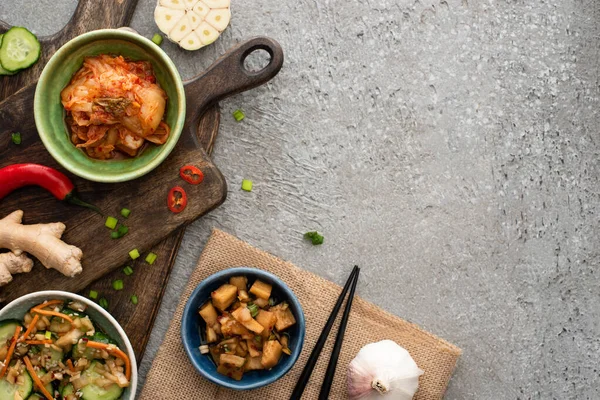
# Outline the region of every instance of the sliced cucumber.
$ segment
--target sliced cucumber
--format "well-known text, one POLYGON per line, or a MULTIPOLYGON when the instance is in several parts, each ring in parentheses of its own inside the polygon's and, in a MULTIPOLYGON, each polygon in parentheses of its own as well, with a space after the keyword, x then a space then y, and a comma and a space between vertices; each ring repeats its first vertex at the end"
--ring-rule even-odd
POLYGON ((12 319, 0 321, 0 346, 4 345, 10 339, 14 336, 16 328, 21 325, 20 321, 12 319))
POLYGON ((34 393, 28 397, 27 400, 45 400, 45 396, 42 395, 37 393, 34 393))
MULTIPOLYGON (((53 389, 52 383, 47 383, 49 384, 44 385, 45 389, 50 393, 52 394, 54 391, 54 387, 53 389)), ((44 376, 47 372, 45 369, 41 368, 35 372, 37 373, 37 374, 40 378, 44 376)))
POLYGON ((11 384, 4 378, 0 380, 0 400, 15 400, 15 393, 18 393, 23 399, 27 399, 33 391, 33 383, 31 378, 26 371, 23 375, 24 379, 24 383, 21 385, 11 384))
POLYGON ((0 63, 4 69, 10 72, 15 72, 33 65, 39 59, 41 52, 41 46, 36 36, 24 27, 13 27, 4 34, 0 48, 0 63))
POLYGON ((61 395, 63 399, 64 398, 68 395, 71 394, 75 394, 75 391, 73 385, 69 383, 70 384, 65 385, 61 391, 61 395))
MULTIPOLYGON (((10 72, 4 69, 0 63, 0 76, 3 75, 12 75, 16 74, 16 70, 15 72, 10 72)), ((4 34, 0 34, 0 47, 2 42, 2 36, 3 38, 4 34)))
MULTIPOLYGON (((100 387, 94 384, 89 384, 81 388, 82 398, 84 400, 118 400, 122 394, 123 389, 116 384, 113 384, 105 388, 100 387)), ((95 371, 95 367, 99 362, 92 362, 90 367, 81 375, 86 377, 89 383, 102 376, 95 371)))

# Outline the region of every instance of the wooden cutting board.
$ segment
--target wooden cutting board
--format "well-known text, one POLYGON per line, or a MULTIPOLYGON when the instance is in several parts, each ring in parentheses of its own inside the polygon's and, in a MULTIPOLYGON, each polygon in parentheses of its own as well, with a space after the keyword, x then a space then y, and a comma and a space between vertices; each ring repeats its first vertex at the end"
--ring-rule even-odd
MULTIPOLYGON (((226 198, 226 184, 221 174, 208 156, 218 131, 219 121, 217 101, 230 95, 264 84, 278 73, 283 61, 283 54, 278 44, 267 38, 255 38, 232 49, 217 61, 203 74, 185 83, 188 113, 183 134, 175 150, 161 166, 146 176, 131 182, 118 184, 97 184, 70 175, 82 198, 97 205, 108 215, 119 216, 119 210, 125 206, 133 212, 125 222, 130 229, 129 234, 120 240, 112 240, 101 216, 87 210, 61 203, 40 188, 27 188, 17 191, 0 201, 0 217, 20 208, 25 212, 24 224, 63 221, 68 227, 62 239, 81 248, 84 253, 84 272, 73 280, 37 265, 30 274, 17 275, 12 283, 0 289, 0 302, 6 302, 28 292, 51 288, 86 293, 88 284, 109 300, 109 310, 125 328, 140 360, 146 343, 183 233, 185 225, 221 204, 226 198), (166 208, 166 195, 169 189, 177 185, 185 187, 190 200, 185 212, 175 215, 166 208), (257 49, 266 50, 272 56, 269 65, 259 72, 248 72, 243 66, 245 57, 257 49), (178 176, 179 166, 192 163, 203 170, 206 179, 200 186, 186 185, 178 176), (135 247, 144 255, 151 250, 160 256, 152 267, 141 260, 132 263, 127 252, 135 247), (125 290, 117 292, 109 288, 113 279, 125 279, 125 290), (131 264, 136 272, 126 278, 119 267, 131 264), (129 300, 131 294, 136 294, 141 302, 134 307, 129 300)), ((61 169, 43 147, 35 129, 32 105, 36 79, 52 53, 69 39, 89 30, 127 26, 138 0, 81 0, 73 17, 65 29, 48 38, 42 38, 43 54, 36 66, 15 76, 0 78, 0 98, 7 99, 0 104, 0 167, 21 162, 35 162, 61 169), (23 142, 19 147, 10 142, 10 132, 21 131, 23 142)))

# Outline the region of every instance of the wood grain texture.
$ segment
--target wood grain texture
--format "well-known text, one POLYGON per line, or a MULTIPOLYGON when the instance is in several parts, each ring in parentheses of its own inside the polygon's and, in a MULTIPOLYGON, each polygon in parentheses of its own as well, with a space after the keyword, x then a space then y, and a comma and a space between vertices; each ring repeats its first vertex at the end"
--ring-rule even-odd
MULTIPOLYGON (((74 15, 65 28, 53 35, 40 38, 42 49, 40 60, 33 67, 14 76, 0 78, 0 102, 19 91, 18 95, 10 98, 0 110, 0 120, 3 124, 0 135, 0 166, 9 165, 16 157, 23 162, 36 162, 56 166, 55 160, 50 160, 37 135, 33 121, 31 100, 34 92, 34 83, 52 54, 66 42, 80 34, 91 30, 127 26, 135 9, 138 0, 80 0, 74 15), (11 147, 7 134, 15 130, 24 133, 22 145, 16 149, 11 147), (18 155, 9 156, 17 150, 18 155)), ((256 38, 253 43, 242 43, 234 50, 235 56, 227 60, 223 56, 216 64, 223 68, 215 68, 218 77, 210 87, 217 90, 207 96, 207 87, 201 76, 187 82, 186 93, 193 101, 187 108, 194 111, 186 129, 190 134, 186 143, 202 153, 202 161, 212 150, 219 126, 219 111, 217 103, 219 99, 263 84, 277 74, 283 62, 283 53, 277 43, 265 38, 256 38), (256 49, 266 49, 271 55, 271 63, 259 73, 245 71, 243 64, 245 57, 256 49), (237 79, 240 84, 235 87, 226 84, 237 79), (236 71, 226 71, 227 65, 234 66, 236 71)), ((135 268, 134 275, 124 278, 126 282, 125 291, 112 291, 112 280, 123 279, 124 275, 118 265, 110 265, 104 257, 99 260, 100 270, 116 269, 107 275, 95 274, 101 277, 80 292, 85 295, 93 288, 109 299, 109 309, 130 336, 139 362, 142 356, 154 322, 185 228, 181 226, 169 236, 149 249, 160 256, 151 267, 140 260, 128 264, 135 268), (140 300, 136 307, 129 300, 134 292, 140 300)), ((79 226, 85 227, 88 222, 99 218, 90 213, 60 204, 37 188, 24 188, 10 205, 4 200, 0 205, 0 215, 15 205, 26 210, 25 220, 37 223, 56 219, 56 215, 72 216, 83 212, 79 226)), ((71 280, 65 288, 60 282, 44 279, 41 287, 38 278, 21 279, 0 291, 0 304, 22 294, 47 287, 57 287, 75 291, 92 281, 93 277, 71 280)), ((88 182, 77 182, 81 192, 93 194, 96 189, 108 199, 115 193, 119 199, 119 191, 108 187, 99 188, 88 182)), ((42 279, 45 274, 58 275, 37 265, 36 272, 42 279)), ((0 33, 11 27, 0 20, 0 33)), ((78 235, 69 229, 65 238, 78 235)), ((105 254, 114 253, 114 248, 103 249, 105 254)))

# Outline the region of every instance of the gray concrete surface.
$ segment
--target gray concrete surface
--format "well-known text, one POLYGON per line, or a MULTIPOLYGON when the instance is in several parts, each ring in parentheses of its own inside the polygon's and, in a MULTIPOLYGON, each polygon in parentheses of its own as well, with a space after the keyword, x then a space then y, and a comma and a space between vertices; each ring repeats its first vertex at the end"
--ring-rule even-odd
MULTIPOLYGON (((225 205, 188 228, 142 368, 144 376, 166 329, 181 292, 212 227, 217 227, 340 284, 355 262, 364 268, 358 294, 462 347, 464 352, 445 398, 451 399, 600 399, 600 278, 598 251, 600 198, 598 116, 599 97, 600 2, 592 0, 312 0, 233 1, 233 23, 216 45, 189 54, 168 43, 164 47, 187 78, 201 71, 234 43, 258 34, 279 39, 287 54, 283 72, 269 85, 223 102, 223 121, 213 158, 228 179, 230 193, 225 205), (301 239, 305 231, 318 229, 327 237, 322 247, 312 247, 301 239), (253 179, 256 188, 250 194, 239 190, 242 178, 253 179), (236 124, 230 112, 242 107, 248 118, 236 124)), ((75 7, 76 0, 1 0, 0 17, 10 23, 27 25, 42 35, 59 30, 75 7)), ((140 0, 132 26, 146 36, 154 34, 153 0, 140 0)))

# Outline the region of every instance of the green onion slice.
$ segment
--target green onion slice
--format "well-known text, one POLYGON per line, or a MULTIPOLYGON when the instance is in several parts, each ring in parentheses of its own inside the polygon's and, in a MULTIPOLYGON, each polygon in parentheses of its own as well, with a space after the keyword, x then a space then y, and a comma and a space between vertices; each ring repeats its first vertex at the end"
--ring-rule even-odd
POLYGON ((234 111, 232 115, 233 115, 234 119, 238 122, 242 121, 245 117, 245 115, 243 111, 239 109, 235 111, 234 111))
POLYGON ((89 295, 90 298, 93 299, 97 299, 98 295, 98 292, 94 290, 90 290, 89 295))
POLYGON ((134 249, 129 252, 130 259, 134 260, 140 257, 140 253, 139 253, 138 249, 134 249))
POLYGON ((16 132, 14 133, 12 133, 11 137, 13 144, 18 145, 20 145, 22 141, 21 134, 22 133, 16 132))
POLYGON ((153 265, 156 260, 158 256, 154 253, 150 252, 146 257, 145 260, 148 264, 153 265))
POLYGON ((99 301, 99 304, 102 308, 107 309, 109 304, 107 299, 103 298, 102 297, 99 301))
POLYGON ((124 284, 122 280, 118 279, 120 280, 117 280, 113 281, 112 285, 114 290, 122 290, 124 288, 124 284))
POLYGON ((106 227, 110 229, 115 229, 117 225, 118 221, 117 219, 111 216, 107 217, 105 224, 106 227))

